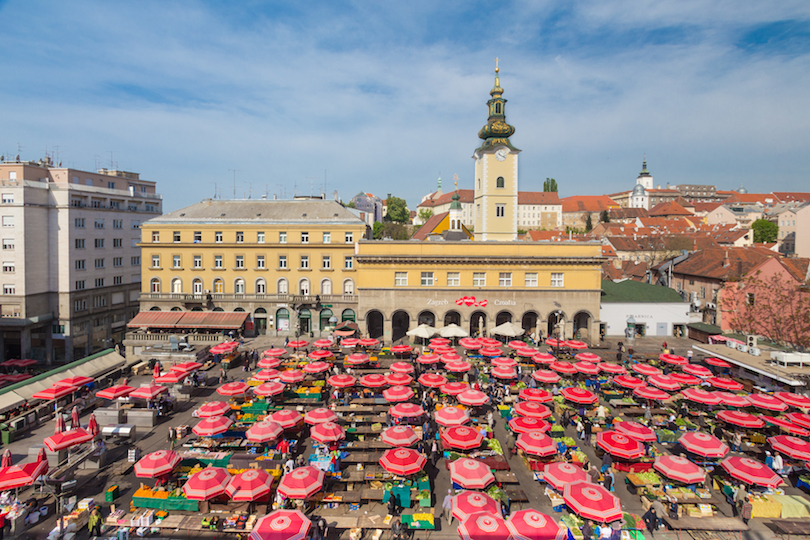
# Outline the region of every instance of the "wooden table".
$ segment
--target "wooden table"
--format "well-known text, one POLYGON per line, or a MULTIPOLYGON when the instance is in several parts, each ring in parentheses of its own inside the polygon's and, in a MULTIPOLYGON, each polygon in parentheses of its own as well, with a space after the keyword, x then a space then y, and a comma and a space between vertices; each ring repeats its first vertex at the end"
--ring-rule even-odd
POLYGON ((347 457, 341 458, 341 462, 346 463, 377 463, 382 456, 382 452, 351 452, 347 457))
POLYGON ((343 405, 332 408, 333 411, 337 413, 384 413, 390 408, 386 405, 363 405, 354 407, 350 406, 341 406, 343 405))
POLYGON ((519 482, 514 472, 508 471, 495 471, 494 475, 497 482, 502 483, 514 484, 518 484, 519 482))
POLYGON ((347 435, 356 434, 364 435, 373 434, 380 434, 383 430, 375 430, 369 425, 364 426, 358 426, 355 428, 347 428, 347 435))
POLYGON ((361 492, 357 491, 335 491, 330 493, 335 496, 340 498, 340 500, 332 500, 328 498, 315 498, 315 500, 320 500, 324 502, 345 503, 357 503, 361 502, 361 492))
POLYGON ((350 405, 354 404, 359 405, 387 405, 387 401, 381 397, 379 398, 355 398, 350 401, 350 405))
MULTIPOLYGON (((643 416, 648 409, 637 407, 635 408, 627 408, 622 410, 621 413, 630 416, 643 416)), ((655 408, 651 410, 651 414, 656 415, 661 415, 669 413, 668 409, 655 408)))
POLYGON ((740 519, 725 517, 708 517, 698 518, 683 516, 677 519, 672 519, 668 515, 660 516, 669 528, 678 531, 678 536, 680 540, 681 536, 681 531, 710 531, 733 532, 738 532, 741 540, 743 531, 748 531, 749 527, 743 523, 740 519))
POLYGON ((789 539, 791 535, 798 535, 805 536, 810 534, 810 529, 808 529, 808 522, 804 520, 775 519, 770 521, 770 522, 781 536, 786 534, 789 539))
POLYGON ((360 495, 362 500, 378 501, 382 501, 384 496, 385 490, 377 489, 365 488, 360 491, 360 495))
POLYGON ((380 414, 378 415, 354 415, 350 417, 338 417, 337 422, 341 424, 348 424, 352 423, 365 424, 386 423, 386 414, 380 414))
POLYGON ((369 450, 388 449, 393 448, 392 446, 384 442, 374 439, 376 440, 352 441, 348 442, 346 446, 340 449, 348 452, 369 450))

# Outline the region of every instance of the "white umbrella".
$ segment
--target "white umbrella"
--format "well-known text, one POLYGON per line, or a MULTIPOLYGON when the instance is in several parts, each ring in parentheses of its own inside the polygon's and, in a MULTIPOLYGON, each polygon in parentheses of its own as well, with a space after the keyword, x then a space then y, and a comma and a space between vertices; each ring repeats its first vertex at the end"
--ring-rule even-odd
POLYGON ((467 337, 469 334, 462 328, 454 323, 443 327, 439 329, 439 333, 442 337, 449 338, 456 338, 467 337))
POLYGON ((510 322, 505 322, 492 329, 491 333, 496 335, 500 335, 504 336, 513 337, 521 335, 525 332, 524 329, 510 322))
POLYGON ((421 324, 413 329, 406 332, 406 335, 413 337, 416 337, 424 339, 428 339, 437 333, 437 329, 426 324, 421 324))

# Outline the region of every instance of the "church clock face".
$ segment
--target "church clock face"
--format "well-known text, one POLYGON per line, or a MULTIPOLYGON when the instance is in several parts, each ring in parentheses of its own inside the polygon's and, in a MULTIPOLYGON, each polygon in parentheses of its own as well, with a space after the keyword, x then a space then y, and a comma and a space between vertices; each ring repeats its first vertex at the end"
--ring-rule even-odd
POLYGON ((507 153, 505 149, 499 149, 495 154, 496 159, 499 161, 503 161, 506 159, 507 153))

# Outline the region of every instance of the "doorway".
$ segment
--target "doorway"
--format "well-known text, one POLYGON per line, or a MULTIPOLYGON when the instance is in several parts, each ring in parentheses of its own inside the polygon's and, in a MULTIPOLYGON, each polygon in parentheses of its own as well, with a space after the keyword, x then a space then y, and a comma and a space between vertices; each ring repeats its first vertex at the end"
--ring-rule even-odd
POLYGON ((410 325, 410 316, 405 312, 400 310, 395 312, 392 316, 392 342, 395 342, 405 337, 410 325))
POLYGON ((382 313, 376 310, 372 310, 366 316, 367 331, 370 338, 380 338, 384 332, 384 319, 382 313))

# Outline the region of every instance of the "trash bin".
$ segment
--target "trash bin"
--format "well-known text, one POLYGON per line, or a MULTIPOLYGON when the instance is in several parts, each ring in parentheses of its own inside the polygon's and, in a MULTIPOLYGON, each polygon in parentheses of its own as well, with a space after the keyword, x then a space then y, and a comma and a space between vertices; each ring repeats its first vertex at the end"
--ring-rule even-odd
POLYGON ((0 426, 0 439, 3 445, 7 445, 15 441, 14 435, 15 431, 9 429, 8 425, 4 424, 0 426))

